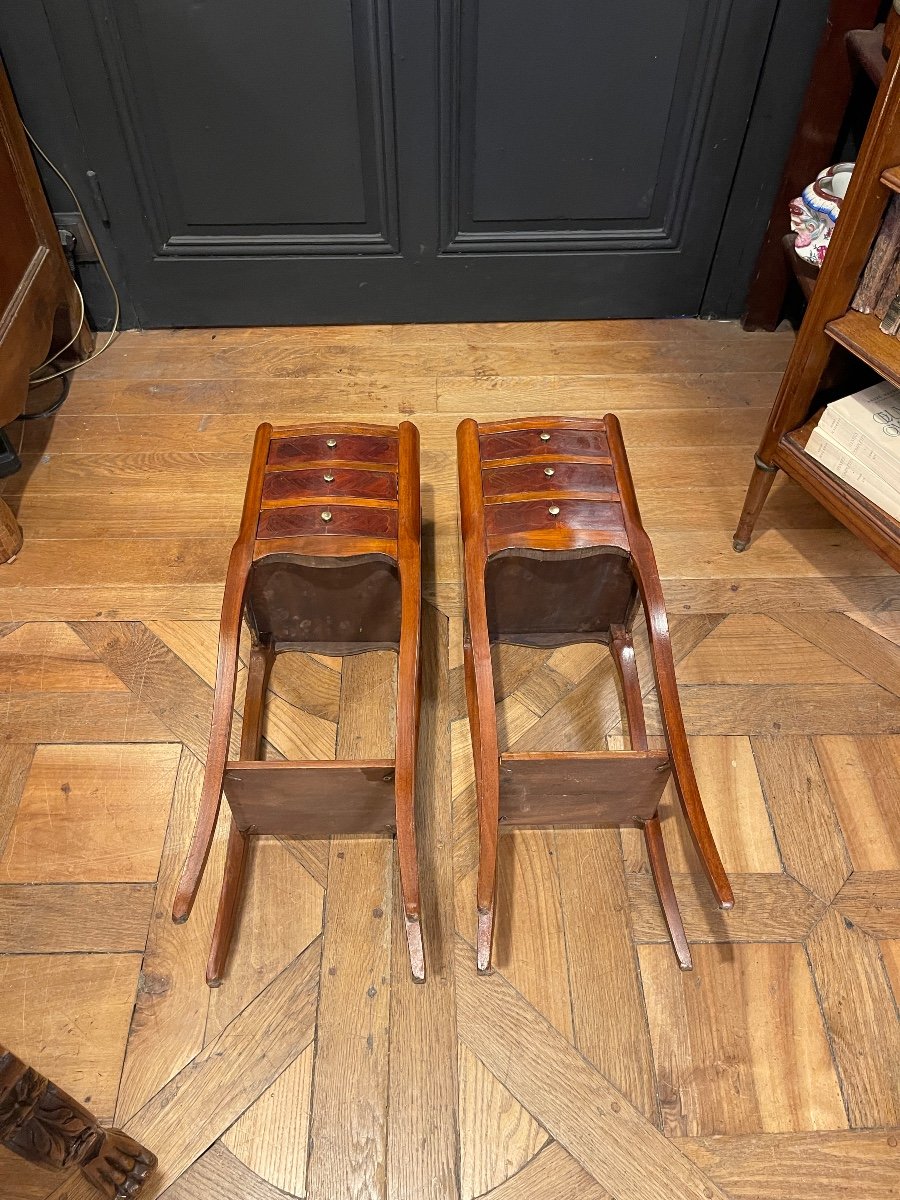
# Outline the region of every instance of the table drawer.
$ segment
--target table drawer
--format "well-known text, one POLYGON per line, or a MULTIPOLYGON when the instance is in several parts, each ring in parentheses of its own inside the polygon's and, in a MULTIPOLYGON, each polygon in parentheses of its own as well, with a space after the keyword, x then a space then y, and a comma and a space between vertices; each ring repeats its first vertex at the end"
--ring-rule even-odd
POLYGON ((396 466, 398 459, 398 438, 387 436, 352 434, 343 434, 338 431, 333 434, 312 434, 271 440, 267 463, 270 468, 292 465, 302 466, 304 462, 355 462, 391 465, 396 466))
POLYGON ((284 506, 299 502, 310 496, 333 498, 333 502, 337 503, 341 497, 348 497, 394 501, 397 497, 398 487, 396 474, 391 472, 339 467, 321 467, 312 469, 276 471, 266 475, 263 487, 262 500, 263 507, 284 506))
POLYGON ((610 451, 605 433, 594 429, 555 429, 551 427, 546 430, 534 429, 518 430, 482 435, 480 439, 481 458, 483 462, 500 459, 523 457, 542 456, 564 457, 573 456, 607 457, 610 451))
POLYGON ((624 528, 620 503, 614 502, 569 499, 563 498, 491 504, 485 506, 485 526, 488 537, 533 531, 548 531, 554 529, 620 531, 624 528))
POLYGON ((562 462, 553 461, 485 469, 482 474, 483 490, 486 499, 524 493, 533 493, 551 495, 608 493, 617 494, 614 471, 611 465, 562 462))
POLYGON ((319 504, 265 509, 261 512, 257 530, 257 539, 264 539, 314 535, 345 535, 363 537, 397 539, 397 508, 393 507, 330 505, 326 508, 319 504))

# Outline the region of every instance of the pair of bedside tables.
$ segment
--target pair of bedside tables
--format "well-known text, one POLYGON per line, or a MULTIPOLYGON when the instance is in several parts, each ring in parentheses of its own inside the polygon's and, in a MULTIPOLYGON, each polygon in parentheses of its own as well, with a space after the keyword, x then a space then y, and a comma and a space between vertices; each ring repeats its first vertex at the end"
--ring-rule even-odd
MULTIPOLYGON (((224 790, 232 817, 225 871, 207 973, 210 986, 222 983, 239 904, 249 838, 259 832, 306 839, 351 834, 396 836, 410 966, 415 980, 425 981, 415 829, 415 775, 420 706, 421 532, 418 429, 408 421, 397 427, 363 424, 257 429, 240 528, 229 562, 223 601, 211 735, 199 815, 172 913, 176 922, 188 919, 208 856, 224 790), (379 649, 398 652, 396 744, 394 759, 267 762, 259 758, 267 679, 276 653, 292 650, 341 656, 379 649), (252 634, 239 760, 228 758, 242 619, 252 634)), ((689 970, 691 958, 669 872, 657 809, 670 774, 716 900, 725 909, 734 901, 699 798, 680 707, 661 587, 650 541, 643 529, 618 421, 610 414, 602 419, 538 418, 482 424, 465 419, 457 431, 465 596, 464 671, 475 768, 480 847, 477 895, 477 967, 490 970, 495 903, 497 847, 501 827, 641 824, 654 879, 679 965, 689 970), (549 648, 588 640, 608 644, 620 676, 632 749, 583 753, 499 754, 490 646, 501 641, 549 648), (630 627, 643 605, 667 750, 649 750, 630 627)))

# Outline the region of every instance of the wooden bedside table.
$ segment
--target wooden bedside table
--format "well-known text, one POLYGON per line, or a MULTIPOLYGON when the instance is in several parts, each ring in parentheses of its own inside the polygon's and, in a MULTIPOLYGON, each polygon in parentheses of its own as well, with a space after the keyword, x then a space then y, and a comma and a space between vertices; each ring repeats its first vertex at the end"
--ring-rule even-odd
POLYGON ((420 703, 419 675, 421 598, 419 443, 417 427, 406 421, 395 427, 363 424, 317 425, 278 429, 263 423, 256 433, 239 535, 231 554, 223 601, 213 715, 201 806, 172 914, 176 923, 187 919, 197 893, 214 832, 223 788, 233 815, 222 891, 207 973, 210 987, 221 984, 238 908, 248 840, 253 832, 315 839, 336 834, 396 834, 407 938, 413 977, 423 982, 425 969, 421 930, 414 816, 415 769, 420 703), (344 656, 384 648, 398 651, 396 754, 394 759, 372 760, 258 762, 267 681, 275 654, 288 650, 344 656), (236 680, 241 618, 247 618, 252 638, 239 760, 227 761, 236 680))
POLYGON ((494 917, 498 836, 501 826, 592 826, 637 821, 643 826, 653 877, 680 967, 690 969, 692 962, 673 887, 656 809, 671 772, 684 814, 718 904, 732 908, 733 895, 712 837, 696 783, 679 701, 663 596, 651 543, 642 525, 618 420, 609 414, 602 420, 548 417, 478 425, 473 419, 462 421, 457 432, 467 625, 464 638, 466 692, 474 755, 479 824, 477 964, 480 971, 490 970, 494 917), (622 683, 632 750, 583 753, 499 754, 490 644, 500 642, 547 647, 587 641, 609 644, 622 683), (668 751, 648 750, 642 699, 630 629, 642 602, 668 751))

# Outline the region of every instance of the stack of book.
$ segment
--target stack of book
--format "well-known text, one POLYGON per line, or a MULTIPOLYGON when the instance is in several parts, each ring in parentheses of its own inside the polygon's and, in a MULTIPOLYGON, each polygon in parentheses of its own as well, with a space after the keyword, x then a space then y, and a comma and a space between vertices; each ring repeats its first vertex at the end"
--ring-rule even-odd
POLYGON ((885 381, 864 390, 839 399, 827 405, 806 446, 808 454, 896 520, 900 520, 900 389, 885 381))

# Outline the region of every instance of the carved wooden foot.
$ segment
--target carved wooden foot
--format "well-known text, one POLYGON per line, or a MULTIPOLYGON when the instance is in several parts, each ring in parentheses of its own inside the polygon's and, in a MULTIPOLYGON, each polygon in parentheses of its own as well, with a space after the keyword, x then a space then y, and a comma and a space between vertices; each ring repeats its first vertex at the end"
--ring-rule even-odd
POLYGON ((87 1109, 0 1045, 0 1142, 25 1159, 55 1169, 66 1169, 77 1165, 91 1184, 110 1200, 125 1200, 137 1196, 158 1161, 153 1154, 120 1130, 101 1128, 87 1109))

